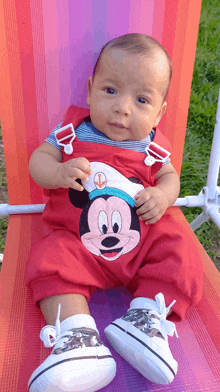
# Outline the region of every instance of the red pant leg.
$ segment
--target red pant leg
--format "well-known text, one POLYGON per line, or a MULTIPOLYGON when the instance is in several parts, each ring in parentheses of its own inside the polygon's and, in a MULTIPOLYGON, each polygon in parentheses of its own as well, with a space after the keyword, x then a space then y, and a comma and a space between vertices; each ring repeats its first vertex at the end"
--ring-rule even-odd
POLYGON ((120 284, 114 276, 109 277, 103 270, 102 266, 94 255, 89 252, 73 233, 63 230, 56 230, 31 250, 27 261, 25 274, 26 284, 30 286, 33 292, 35 304, 44 298, 51 296, 72 293, 84 295, 88 301, 97 288, 107 289, 120 284))
POLYGON ((133 294, 133 298, 140 297, 145 297, 153 299, 161 291, 164 295, 167 307, 175 298, 176 302, 172 308, 173 312, 170 318, 176 321, 180 321, 184 318, 187 308, 198 303, 202 299, 203 276, 203 261, 198 250, 196 245, 180 223, 170 214, 166 213, 159 221, 152 225, 148 225, 150 228, 147 234, 145 245, 147 250, 141 266, 132 282, 127 287, 133 294))

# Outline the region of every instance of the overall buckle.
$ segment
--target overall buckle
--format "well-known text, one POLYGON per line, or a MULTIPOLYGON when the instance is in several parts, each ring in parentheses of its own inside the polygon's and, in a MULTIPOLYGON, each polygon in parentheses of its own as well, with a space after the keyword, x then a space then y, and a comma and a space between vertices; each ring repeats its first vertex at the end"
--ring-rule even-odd
POLYGON ((156 162, 160 162, 164 163, 171 154, 171 153, 163 148, 157 144, 153 142, 151 142, 145 149, 147 156, 144 161, 147 166, 151 166, 156 162), (151 156, 150 154, 151 152, 151 156))
POLYGON ((64 147, 64 151, 67 155, 71 155, 73 152, 73 148, 72 143, 76 136, 73 125, 72 123, 71 123, 67 125, 59 129, 60 130, 55 131, 55 135, 57 142, 57 144, 64 147))

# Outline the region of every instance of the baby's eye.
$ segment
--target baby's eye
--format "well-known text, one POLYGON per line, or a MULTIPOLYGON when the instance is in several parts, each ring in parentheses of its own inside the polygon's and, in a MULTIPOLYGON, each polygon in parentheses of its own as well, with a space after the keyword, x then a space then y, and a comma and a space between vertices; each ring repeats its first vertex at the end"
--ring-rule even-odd
MULTIPOLYGON (((106 88, 108 94, 108 90, 112 90, 114 94, 114 91, 116 91, 112 88, 106 88)), ((112 94, 111 91, 110 94, 112 94)))
POLYGON ((141 101, 142 99, 141 103, 145 103, 148 101, 144 98, 142 97, 139 98, 141 101), (144 102, 143 101, 144 100, 144 102))

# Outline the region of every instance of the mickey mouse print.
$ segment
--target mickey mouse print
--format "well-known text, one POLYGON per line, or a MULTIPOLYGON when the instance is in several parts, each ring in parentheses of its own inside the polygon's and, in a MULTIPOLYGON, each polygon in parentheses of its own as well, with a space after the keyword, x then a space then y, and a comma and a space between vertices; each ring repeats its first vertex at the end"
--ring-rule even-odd
POLYGON ((81 199, 76 201, 76 191, 72 189, 69 190, 69 198, 72 204, 82 209, 79 225, 81 240, 84 246, 92 253, 108 261, 113 261, 134 249, 138 244, 140 240, 140 225, 138 217, 135 211, 135 195, 144 188, 143 185, 134 183, 110 166, 101 162, 90 162, 92 173, 87 183, 83 182, 84 191, 77 197, 81 199))

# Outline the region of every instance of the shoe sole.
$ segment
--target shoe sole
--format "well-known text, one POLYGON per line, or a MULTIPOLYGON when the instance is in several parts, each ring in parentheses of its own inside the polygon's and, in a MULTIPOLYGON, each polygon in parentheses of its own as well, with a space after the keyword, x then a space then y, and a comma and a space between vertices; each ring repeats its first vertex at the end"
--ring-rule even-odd
POLYGON ((125 321, 119 320, 120 325, 116 322, 116 321, 108 326, 104 331, 108 340, 115 350, 140 373, 151 382, 162 385, 170 384, 173 380, 177 372, 177 362, 173 359, 172 367, 154 350, 150 346, 150 344, 144 343, 140 336, 144 334, 136 328, 125 321))
POLYGON ((116 363, 111 355, 91 355, 89 356, 82 356, 73 358, 69 356, 62 360, 51 364, 43 368, 43 364, 35 370, 30 379, 28 384, 29 392, 85 392, 95 392, 109 384, 114 378, 116 374, 116 363), (54 371, 56 366, 56 373, 54 371))

